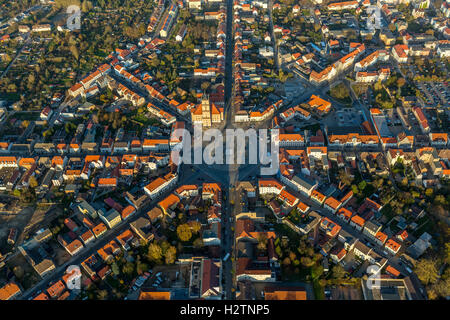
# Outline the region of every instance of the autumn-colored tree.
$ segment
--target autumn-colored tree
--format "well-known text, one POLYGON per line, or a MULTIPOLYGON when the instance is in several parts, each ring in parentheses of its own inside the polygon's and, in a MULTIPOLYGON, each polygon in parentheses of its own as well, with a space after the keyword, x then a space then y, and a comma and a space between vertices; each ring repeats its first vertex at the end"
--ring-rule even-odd
POLYGON ((310 266, 314 265, 314 261, 309 257, 301 257, 300 262, 304 267, 312 267, 310 266))
POLYGON ((138 274, 140 274, 140 275, 147 271, 149 269, 148 265, 139 261, 137 263, 136 269, 138 274))
POLYGON ((296 259, 297 257, 295 253, 291 251, 289 253, 289 257, 291 261, 297 260, 296 259))
POLYGON ((203 247, 204 244, 202 238, 196 238, 198 239, 194 240, 193 244, 194 248, 198 249, 202 247, 203 247))
POLYGON ((24 275, 24 271, 20 265, 18 265, 14 267, 13 270, 14 275, 19 279, 22 279, 24 275))
POLYGON ((151 261, 159 262, 162 258, 162 250, 160 246, 156 243, 152 243, 149 245, 147 257, 151 261))
POLYGON ((428 259, 424 258, 419 261, 416 266, 415 271, 418 277, 425 285, 432 284, 436 282, 439 276, 436 261, 432 259, 428 259))
POLYGON ((345 271, 343 267, 340 265, 338 264, 332 267, 332 274, 335 279, 342 279, 345 275, 345 271))
POLYGON ((350 186, 353 180, 349 174, 344 170, 339 170, 338 176, 338 180, 344 184, 348 186, 350 186))
POLYGON ((35 177, 33 176, 31 176, 29 180, 29 186, 32 188, 36 188, 38 185, 38 183, 35 177))
POLYGON ((177 232, 178 238, 182 241, 188 241, 190 240, 192 236, 192 233, 191 229, 188 224, 182 224, 177 227, 177 232))
POLYGON ((176 248, 174 246, 170 246, 167 250, 165 254, 165 263, 168 264, 173 264, 175 262, 176 258, 176 248))
POLYGON ((201 229, 201 223, 198 221, 189 221, 188 224, 191 229, 192 233, 197 234, 201 229))
POLYGON ((257 248, 262 251, 265 251, 267 247, 267 236, 263 233, 258 236, 258 243, 257 248))
POLYGON ((106 300, 108 296, 108 292, 105 290, 101 290, 97 292, 97 296, 99 300, 106 300))
POLYGON ((128 262, 123 266, 122 271, 122 272, 128 276, 132 276, 132 275, 134 271, 134 264, 132 262, 128 262))
POLYGON ((398 88, 400 88, 404 86, 406 82, 406 80, 402 77, 401 77, 397 79, 397 84, 398 88))

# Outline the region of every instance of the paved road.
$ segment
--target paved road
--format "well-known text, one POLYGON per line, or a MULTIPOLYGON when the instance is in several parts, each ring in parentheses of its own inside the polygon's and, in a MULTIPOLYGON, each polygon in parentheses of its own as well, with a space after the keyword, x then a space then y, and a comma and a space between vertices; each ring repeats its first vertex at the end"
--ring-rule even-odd
POLYGON ((274 60, 277 73, 278 73, 279 69, 280 69, 279 62, 278 45, 277 42, 277 38, 275 37, 273 25, 273 12, 272 14, 273 8, 273 0, 269 0, 268 6, 269 14, 269 28, 271 33, 271 37, 273 42, 274 56, 274 60))
MULTIPOLYGON (((232 61, 234 53, 233 20, 233 0, 226 0, 226 39, 225 62, 225 127, 231 128, 234 117, 234 110, 232 102, 233 85, 234 81, 233 72, 233 63, 232 61)), ((223 256, 229 253, 232 257, 232 245, 234 237, 230 220, 231 215, 230 184, 233 184, 236 179, 236 173, 233 167, 229 166, 227 171, 228 175, 228 183, 224 185, 224 194, 226 198, 223 202, 224 206, 221 219, 222 219, 222 239, 223 256)), ((223 286, 224 294, 226 299, 235 299, 235 294, 233 288, 235 288, 234 279, 232 271, 233 269, 232 258, 230 258, 223 262, 222 270, 223 278, 223 286)))

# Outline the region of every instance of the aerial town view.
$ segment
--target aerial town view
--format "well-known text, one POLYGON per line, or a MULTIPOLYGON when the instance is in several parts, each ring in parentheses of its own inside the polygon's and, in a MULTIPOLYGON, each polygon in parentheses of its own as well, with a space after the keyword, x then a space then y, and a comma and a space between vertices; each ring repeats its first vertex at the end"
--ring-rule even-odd
MULTIPOLYGON (((273 300, 450 300, 450 291, 450 35, 450 0, 0 0, 0 300, 168 300, 210 303, 214 300, 255 303, 273 300)), ((193 309, 180 312, 194 315, 202 309, 193 309)))

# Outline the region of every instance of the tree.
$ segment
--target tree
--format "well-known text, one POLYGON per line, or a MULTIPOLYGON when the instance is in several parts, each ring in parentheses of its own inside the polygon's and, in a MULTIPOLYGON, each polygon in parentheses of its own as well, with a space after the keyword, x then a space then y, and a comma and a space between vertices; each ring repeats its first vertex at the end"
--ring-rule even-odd
POLYGON ((32 73, 30 73, 28 77, 28 86, 29 90, 32 90, 34 87, 35 81, 36 79, 34 74, 32 73))
POLYGON ((330 89, 330 95, 334 98, 343 100, 349 98, 350 96, 350 92, 348 88, 342 83, 341 83, 330 89))
POLYGON ((438 281, 437 283, 433 285, 427 290, 428 296, 429 299, 434 300, 432 299, 437 299, 441 297, 444 298, 448 297, 450 294, 450 278, 446 278, 448 279, 438 281))
POLYGON ((305 267, 312 267, 310 266, 314 265, 314 261, 309 257, 301 257, 300 259, 300 263, 305 267))
POLYGON ((320 264, 318 265, 316 265, 312 266, 311 271, 311 275, 313 279, 316 279, 320 277, 324 272, 323 266, 320 264))
POLYGON ((99 300, 106 300, 108 296, 108 294, 106 290, 101 290, 97 292, 97 296, 99 300))
POLYGON ((203 82, 201 85, 201 87, 202 91, 206 91, 210 86, 210 82, 203 82))
POLYGON ((202 238, 196 238, 198 239, 194 240, 193 244, 194 248, 199 249, 202 247, 203 247, 203 242, 202 238))
POLYGON ((332 274, 335 279, 342 279, 345 275, 345 271, 343 267, 339 264, 336 264, 336 265, 332 267, 332 274))
POLYGON ((377 179, 372 182, 373 187, 377 190, 382 188, 384 181, 384 179, 382 178, 378 179, 377 179))
POLYGON ((353 180, 350 175, 347 174, 346 171, 341 169, 339 172, 338 177, 339 181, 348 186, 350 186, 353 180))
POLYGON ((188 223, 190 228, 191 228, 192 233, 197 234, 201 229, 201 223, 198 221, 189 221, 188 223))
POLYGON ((132 275, 134 271, 134 264, 132 262, 128 262, 123 266, 122 271, 122 272, 128 276, 132 276, 132 275))
POLYGON ((150 261, 152 261, 159 262, 162 258, 162 250, 160 246, 156 243, 151 243, 149 246, 148 250, 148 254, 147 256, 150 261))
POLYGON ((258 250, 265 251, 267 247, 267 236, 263 233, 259 235, 257 241, 258 239, 258 244, 257 246, 258 250))
POLYGON ((363 180, 358 184, 358 188, 361 192, 364 191, 367 186, 367 182, 364 180, 363 180))
POLYGON ((136 269, 138 274, 140 275, 147 271, 149 268, 147 264, 145 263, 143 263, 138 260, 137 263, 136 269))
POLYGON ((116 262, 115 262, 111 264, 111 269, 115 276, 116 274, 116 276, 120 275, 120 271, 118 266, 116 262))
POLYGON ((403 77, 401 77, 397 79, 397 85, 399 89, 403 87, 405 85, 406 81, 403 77))
POLYGON ((432 188, 428 188, 425 190, 425 194, 427 197, 431 197, 433 193, 433 189, 432 188))
POLYGON ((446 200, 444 196, 442 195, 436 195, 435 199, 434 200, 434 201, 436 204, 445 205, 447 201, 446 200))
POLYGON ((81 8, 82 12, 86 12, 90 11, 93 7, 92 3, 89 1, 83 1, 82 4, 81 8))
POLYGON ((22 121, 21 127, 25 129, 26 128, 30 125, 30 121, 29 120, 26 120, 22 121))
POLYGON ((448 264, 450 264, 450 243, 446 243, 445 246, 445 262, 448 264))
POLYGON ((13 270, 14 275, 19 279, 22 279, 24 275, 24 271, 21 266, 18 265, 14 267, 13 270))
POLYGON ((33 176, 31 176, 29 180, 29 186, 32 188, 36 188, 38 185, 38 183, 35 177, 33 176))
POLYGON ((176 248, 174 246, 170 246, 167 250, 165 254, 165 263, 168 264, 173 264, 175 262, 176 258, 176 248))
POLYGON ((192 232, 191 229, 188 224, 182 224, 177 227, 177 232, 178 238, 182 241, 188 241, 190 240, 192 236, 192 232))
POLYGON ((404 177, 401 182, 401 185, 405 187, 408 185, 408 178, 406 177, 404 177))
POLYGON ((70 51, 76 60, 80 59, 79 58, 79 50, 75 45, 71 45, 69 48, 70 51))
POLYGON ((428 259, 424 258, 425 259, 422 259, 417 263, 415 271, 418 277, 425 285, 432 284, 436 282, 439 276, 437 268, 436 261, 432 259, 428 259))

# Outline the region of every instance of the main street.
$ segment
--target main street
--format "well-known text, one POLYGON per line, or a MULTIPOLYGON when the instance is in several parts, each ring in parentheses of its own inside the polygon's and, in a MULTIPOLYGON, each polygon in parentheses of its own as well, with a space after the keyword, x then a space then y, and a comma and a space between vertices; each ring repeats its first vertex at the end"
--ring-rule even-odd
MULTIPOLYGON (((232 60, 234 51, 233 22, 233 0, 226 0, 226 7, 226 39, 225 62, 225 103, 226 109, 224 110, 225 114, 225 128, 231 128, 234 117, 234 110, 232 101, 233 97, 233 86, 234 82, 233 67, 233 62, 232 60)), ((229 253, 232 257, 232 251, 234 234, 230 220, 231 214, 231 207, 230 192, 224 192, 225 197, 223 200, 224 206, 221 218, 222 220, 222 224, 221 243, 223 251, 223 257, 229 253)), ((223 289, 225 299, 235 299, 235 294, 233 288, 235 288, 234 281, 233 265, 234 257, 233 258, 229 258, 225 261, 222 260, 223 289)), ((235 183, 236 177, 236 173, 235 168, 228 166, 228 172, 229 178, 228 183, 222 186, 231 192, 230 185, 235 183)))

